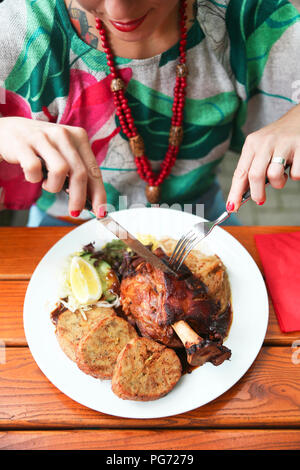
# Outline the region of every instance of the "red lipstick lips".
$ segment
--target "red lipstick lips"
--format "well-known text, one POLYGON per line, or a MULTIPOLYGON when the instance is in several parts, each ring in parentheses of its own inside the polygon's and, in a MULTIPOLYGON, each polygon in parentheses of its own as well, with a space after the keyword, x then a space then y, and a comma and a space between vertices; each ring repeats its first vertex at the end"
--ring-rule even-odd
POLYGON ((127 22, 123 22, 115 21, 110 20, 111 24, 118 30, 122 32, 129 32, 133 31, 139 27, 147 16, 147 14, 142 17, 136 20, 131 21, 127 22))

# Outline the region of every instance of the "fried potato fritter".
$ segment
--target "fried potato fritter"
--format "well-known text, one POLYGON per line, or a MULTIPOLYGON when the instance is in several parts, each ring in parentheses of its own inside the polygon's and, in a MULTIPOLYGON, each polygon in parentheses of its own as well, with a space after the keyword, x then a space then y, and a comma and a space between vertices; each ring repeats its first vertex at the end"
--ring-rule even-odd
POLYGON ((87 334, 83 336, 78 344, 76 352, 76 362, 78 367, 84 372, 96 378, 107 379, 111 379, 118 355, 125 345, 131 340, 138 337, 137 333, 134 327, 125 320, 117 316, 111 316, 103 319, 91 328, 87 334))
POLYGON ((56 323, 56 328, 55 332, 60 346, 64 352, 72 361, 76 362, 76 348, 81 338, 91 329, 94 324, 104 318, 116 316, 115 312, 112 308, 102 307, 95 307, 85 312, 86 318, 86 321, 79 312, 71 312, 70 310, 66 310, 59 314, 56 323))
POLYGON ((139 337, 130 341, 122 350, 118 356, 112 379, 112 390, 116 395, 125 400, 147 401, 159 399, 171 391, 179 380, 182 374, 182 370, 181 363, 175 351, 150 339, 143 337, 139 337))

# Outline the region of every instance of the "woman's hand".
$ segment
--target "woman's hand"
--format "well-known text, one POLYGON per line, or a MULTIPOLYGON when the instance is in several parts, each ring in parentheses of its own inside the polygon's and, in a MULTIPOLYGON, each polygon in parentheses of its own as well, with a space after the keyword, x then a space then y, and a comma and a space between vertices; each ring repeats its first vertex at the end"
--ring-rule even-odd
POLYGON ((97 216, 103 216, 106 199, 106 194, 103 183, 101 173, 90 146, 86 131, 82 128, 63 125, 17 117, 0 118, 0 157, 9 163, 21 165, 27 181, 33 183, 37 183, 43 180, 42 168, 40 156, 45 162, 48 172, 47 178, 42 184, 42 188, 52 193, 61 191, 67 175, 69 176, 69 212, 74 217, 78 217, 85 205, 87 194, 92 202, 93 210, 97 216))
POLYGON ((274 157, 282 157, 290 167, 289 175, 292 180, 300 180, 300 105, 297 105, 278 120, 251 134, 246 138, 238 164, 234 173, 231 187, 227 201, 227 210, 230 212, 235 212, 239 209, 243 193, 250 187, 251 197, 258 205, 263 205, 266 199, 265 182, 267 176, 270 183, 273 188, 280 189, 285 186, 288 176, 284 171, 284 165, 270 161, 274 157))

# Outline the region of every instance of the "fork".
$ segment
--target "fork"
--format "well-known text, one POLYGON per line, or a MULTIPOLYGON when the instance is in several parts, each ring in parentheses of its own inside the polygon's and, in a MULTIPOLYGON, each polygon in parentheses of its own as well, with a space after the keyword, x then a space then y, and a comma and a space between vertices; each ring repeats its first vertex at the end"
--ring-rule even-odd
MULTIPOLYGON (((214 227, 223 223, 226 219, 230 217, 231 213, 224 211, 218 218, 213 221, 203 221, 194 225, 187 233, 181 236, 174 249, 172 254, 169 258, 168 263, 171 268, 176 272, 178 271, 184 262, 189 253, 195 248, 197 244, 201 241, 212 231, 214 227)), ((250 188, 242 195, 241 205, 247 202, 251 197, 250 188)), ((269 184, 268 178, 264 184, 269 184)))

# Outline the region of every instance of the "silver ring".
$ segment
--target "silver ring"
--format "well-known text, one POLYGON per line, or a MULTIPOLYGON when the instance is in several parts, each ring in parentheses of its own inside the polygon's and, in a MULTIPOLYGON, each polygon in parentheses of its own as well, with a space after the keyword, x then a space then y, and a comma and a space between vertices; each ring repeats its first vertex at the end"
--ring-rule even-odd
POLYGON ((272 158, 270 163, 275 163, 282 164, 284 167, 286 164, 286 159, 282 157, 278 156, 276 156, 272 158))

